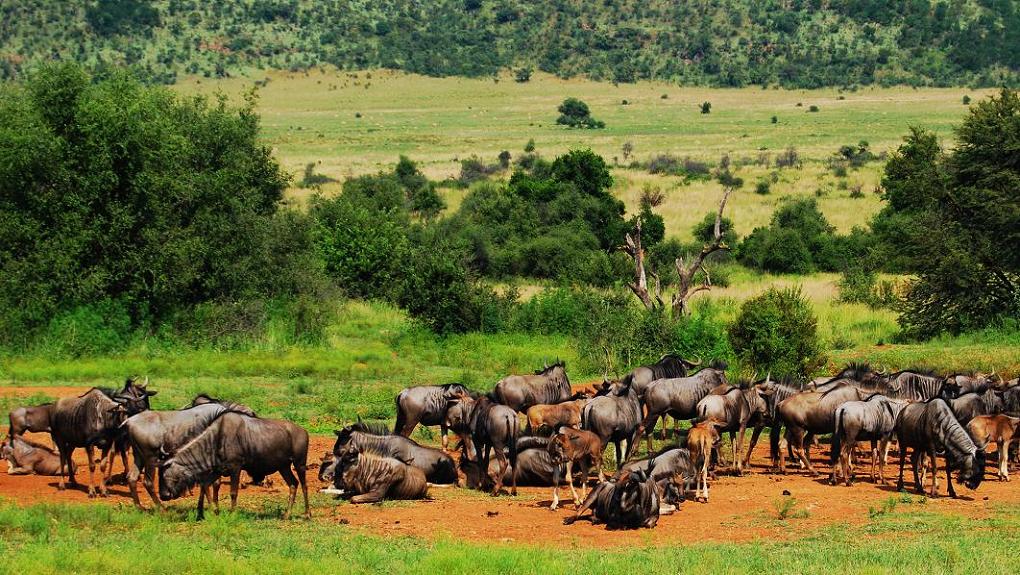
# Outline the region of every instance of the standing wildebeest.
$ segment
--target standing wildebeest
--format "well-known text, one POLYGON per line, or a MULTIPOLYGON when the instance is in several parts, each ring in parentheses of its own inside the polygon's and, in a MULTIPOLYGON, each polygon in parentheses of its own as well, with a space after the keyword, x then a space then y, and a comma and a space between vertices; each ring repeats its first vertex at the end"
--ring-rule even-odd
MULTIPOLYGON (((851 383, 844 383, 833 386, 827 386, 825 391, 808 391, 797 394, 779 403, 776 408, 776 419, 786 427, 785 437, 792 450, 795 457, 799 459, 812 476, 818 474, 811 464, 805 440, 807 433, 818 435, 832 433, 835 428, 835 413, 838 407, 848 401, 859 401, 870 395, 851 383)), ((779 448, 779 467, 781 473, 785 473, 785 453, 779 448)))
POLYGON ((441 450, 421 445, 409 438, 390 434, 387 429, 377 428, 373 429, 371 425, 359 422, 335 431, 337 438, 333 449, 334 457, 339 456, 341 449, 348 445, 381 456, 394 458, 406 462, 422 471, 431 484, 454 484, 458 483, 456 467, 452 458, 441 450))
POLYGON ((917 401, 926 401, 934 397, 939 396, 949 399, 954 396, 955 392, 945 386, 945 378, 938 376, 934 371, 913 369, 895 372, 887 377, 889 389, 898 399, 917 401))
POLYGON ((8 468, 7 473, 11 475, 25 475, 32 474, 48 476, 55 476, 61 473, 61 462, 59 453, 50 448, 26 439, 21 436, 11 435, 0 447, 0 459, 8 461, 8 468))
POLYGON ((709 466, 712 456, 712 451, 717 448, 720 441, 719 429, 725 424, 714 419, 707 419, 698 423, 689 431, 687 439, 687 446, 696 469, 696 481, 695 500, 700 499, 703 491, 705 503, 709 498, 709 466))
POLYGON ((982 393, 991 388, 997 388, 1001 390, 1004 386, 1002 378, 993 373, 989 375, 979 374, 954 374, 946 377, 943 384, 950 394, 950 397, 957 397, 965 393, 982 393))
POLYGON ((395 458, 382 456, 348 445, 342 449, 336 461, 333 478, 335 488, 344 490, 344 496, 350 498, 351 503, 374 503, 387 499, 404 500, 421 499, 427 496, 428 483, 424 474, 421 470, 395 458))
POLYGON ((578 520, 584 512, 590 509, 592 514, 590 518, 593 523, 604 522, 609 529, 624 528, 653 528, 657 523, 660 512, 660 498, 655 480, 643 470, 622 470, 613 479, 601 483, 592 490, 577 511, 575 515, 564 519, 563 523, 568 526, 578 520))
POLYGON ((572 392, 565 368, 565 362, 558 362, 537 371, 532 375, 510 375, 503 378, 496 384, 493 394, 494 398, 497 402, 507 406, 516 411, 523 412, 533 405, 544 404, 554 404, 577 398, 572 392))
POLYGON ((641 435, 647 433, 648 451, 652 452, 652 441, 651 434, 659 417, 669 415, 677 419, 693 419, 697 417, 697 404, 714 389, 726 383, 725 371, 726 365, 721 362, 715 362, 710 366, 702 369, 693 375, 687 377, 662 379, 652 382, 646 390, 643 400, 646 414, 639 427, 637 440, 640 440, 641 435))
POLYGON ((841 473, 847 487, 851 482, 853 449, 858 441, 871 441, 871 478, 874 483, 877 465, 879 483, 885 484, 884 467, 888 445, 893 433, 899 412, 908 404, 905 400, 895 400, 877 393, 861 401, 849 401, 838 407, 835 413, 835 425, 832 444, 832 472, 831 483, 836 484, 841 473))
POLYGON ((603 450, 609 442, 614 443, 617 467, 622 466, 625 460, 629 458, 639 438, 639 428, 641 421, 641 406, 637 394, 631 386, 617 382, 611 385, 607 383, 608 393, 594 398, 582 410, 582 428, 594 433, 599 437, 603 450))
POLYGON ((121 426, 132 449, 135 465, 129 470, 128 483, 134 503, 138 508, 142 508, 138 494, 137 483, 140 475, 146 490, 156 507, 162 507, 154 488, 154 481, 160 455, 173 455, 179 448, 202 432, 214 420, 228 410, 254 417, 254 413, 245 406, 231 402, 208 402, 211 398, 199 396, 203 399, 196 398, 191 407, 176 411, 146 411, 128 418, 121 426))
POLYGON ((696 362, 689 361, 675 354, 665 354, 654 364, 637 367, 625 376, 621 381, 624 385, 631 385, 641 399, 648 386, 653 382, 660 379, 686 377, 691 369, 701 364, 700 359, 696 362))
POLYGON ((535 434, 542 430, 553 432, 563 426, 578 428, 581 420, 581 411, 588 402, 589 398, 584 398, 555 404, 541 404, 530 407, 526 413, 526 431, 530 434, 535 434))
MULTIPOLYGON (((518 485, 546 487, 561 483, 566 472, 564 464, 554 464, 549 454, 548 448, 550 439, 545 437, 525 436, 520 438, 516 444, 517 450, 517 458, 514 472, 516 472, 518 485)), ((459 468, 465 474, 467 488, 489 491, 494 487, 494 479, 500 472, 499 462, 491 460, 487 471, 485 473, 477 461, 468 457, 460 457, 459 468)), ((502 476, 503 483, 513 482, 509 468, 502 476)))
POLYGON ((973 418, 967 425, 968 432, 977 445, 985 448, 990 441, 996 443, 999 460, 998 473, 998 478, 1003 481, 1009 481, 1008 459, 1010 443, 1016 435, 1017 428, 1020 424, 1020 418, 1001 415, 981 415, 973 418))
POLYGON ((426 426, 440 425, 442 447, 444 451, 448 449, 447 438, 446 413, 451 401, 461 397, 469 396, 470 392, 462 384, 451 383, 440 386, 420 386, 405 388, 395 398, 397 417, 393 433, 409 437, 419 423, 426 426))
POLYGON ((978 447, 957 420, 947 402, 941 398, 934 398, 926 402, 909 404, 903 408, 896 422, 895 430, 900 450, 900 463, 897 489, 903 490, 903 472, 908 448, 913 449, 912 464, 916 489, 923 494, 923 487, 920 475, 919 465, 924 465, 924 458, 930 458, 932 466, 932 485, 930 497, 937 497, 936 477, 937 473, 937 453, 945 453, 949 496, 956 498, 956 493, 952 483, 951 470, 959 469, 958 481, 973 490, 977 488, 983 478, 985 466, 985 453, 983 447, 978 447))
POLYGON ((470 432, 470 443, 465 448, 465 455, 469 447, 474 452, 481 469, 488 470, 491 453, 494 449, 500 466, 499 471, 493 478, 494 486, 492 494, 497 496, 503 487, 503 479, 509 467, 511 478, 511 494, 516 496, 516 468, 517 450, 516 445, 520 432, 517 412, 505 405, 496 404, 491 394, 477 399, 461 398, 457 402, 466 405, 460 410, 466 409, 466 424, 470 432))
MULTIPOLYGON (((51 413, 51 436, 60 454, 61 460, 61 470, 58 488, 64 490, 64 477, 69 476, 71 485, 77 485, 74 470, 71 465, 74 449, 84 447, 88 455, 89 471, 89 497, 95 497, 96 491, 92 481, 95 465, 94 449, 99 446, 104 454, 112 447, 117 439, 118 428, 125 418, 147 408, 148 396, 144 392, 140 395, 115 394, 113 400, 101 389, 93 388, 80 396, 60 399, 55 403, 51 413)), ((107 493, 105 478, 100 467, 100 495, 105 497, 107 493)))
POLYGON ((50 402, 41 405, 20 407, 14 409, 9 412, 9 428, 8 435, 12 437, 16 435, 21 435, 26 432, 50 432, 50 419, 54 403, 50 402))
POLYGON ((223 407, 227 410, 245 414, 253 417, 257 417, 256 413, 249 407, 243 404, 228 400, 214 398, 204 393, 199 393, 192 401, 188 407, 195 407, 200 405, 217 404, 223 407))
MULTIPOLYGON (((579 430, 568 427, 563 427, 552 437, 547 449, 551 460, 558 468, 560 464, 564 464, 566 469, 566 479, 574 499, 575 506, 579 506, 586 495, 588 479, 591 466, 595 466, 599 481, 603 480, 603 449, 599 437, 590 431, 579 430), (572 469, 575 465, 579 468, 581 480, 581 494, 579 498, 573 483, 572 469)), ((560 477, 556 476, 553 482, 553 501, 549 509, 555 510, 559 503, 558 490, 560 477)))
POLYGON ((1002 392, 990 388, 982 392, 965 392, 948 401, 953 412, 960 424, 965 426, 975 417, 985 415, 995 415, 1001 413, 1004 409, 1004 403, 1001 396, 1002 392))
POLYGON ((289 504, 283 518, 288 519, 294 504, 299 483, 303 492, 306 518, 310 517, 306 478, 308 443, 308 432, 289 421, 263 419, 228 411, 221 414, 198 435, 183 446, 171 457, 160 464, 159 496, 164 501, 175 499, 191 486, 200 485, 197 519, 204 518, 204 501, 207 488, 221 477, 230 476, 231 511, 236 507, 241 472, 245 471, 257 482, 278 471, 290 489, 289 504))
POLYGON ((876 371, 867 363, 850 362, 839 372, 832 377, 816 379, 812 385, 814 390, 823 392, 842 385, 849 384, 858 387, 867 392, 878 392, 885 393, 889 392, 888 376, 883 372, 876 371))
POLYGON ((718 431, 729 433, 732 451, 732 462, 738 474, 742 473, 743 467, 747 466, 761 432, 769 419, 768 397, 776 392, 771 386, 771 380, 768 376, 764 382, 750 383, 733 387, 721 393, 711 393, 700 400, 697 405, 698 420, 714 419, 724 424, 718 431), (749 425, 753 427, 752 437, 745 457, 741 458, 746 430, 749 425))

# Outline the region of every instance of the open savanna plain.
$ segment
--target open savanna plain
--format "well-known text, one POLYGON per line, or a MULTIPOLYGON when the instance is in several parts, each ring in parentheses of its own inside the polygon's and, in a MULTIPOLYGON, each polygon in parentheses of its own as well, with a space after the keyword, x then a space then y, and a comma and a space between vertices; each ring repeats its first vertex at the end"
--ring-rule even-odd
MULTIPOLYGON (((82 490, 58 491, 52 478, 0 475, 0 573, 592 573, 1013 573, 1020 565, 1020 485, 990 480, 958 499, 929 499, 863 480, 850 487, 833 487, 796 469, 784 477, 769 471, 767 446, 758 444, 750 471, 740 478, 722 471, 708 503, 687 502, 653 530, 618 532, 587 524, 561 525, 571 509, 549 512, 549 490, 528 488, 516 497, 495 497, 466 489, 432 488, 428 500, 356 507, 319 493, 314 467, 309 471, 313 520, 281 520, 287 494, 282 482, 242 489, 239 510, 195 522, 194 497, 174 501, 165 513, 135 511, 125 485, 114 485, 109 499, 89 500, 82 490)), ((504 148, 517 156, 530 138, 547 159, 572 148, 589 147, 614 164, 614 192, 633 212, 646 185, 663 189, 666 233, 689 241, 691 226, 716 206, 723 189, 716 183, 649 174, 622 158, 622 144, 631 141, 638 162, 666 153, 718 164, 725 154, 746 183, 726 209, 741 236, 766 223, 783 195, 811 195, 840 232, 864 225, 879 208, 880 160, 836 178, 825 162, 840 146, 867 140, 876 154, 894 149, 911 125, 928 126, 952 144, 952 129, 967 111, 960 98, 985 95, 970 89, 724 90, 685 88, 659 83, 607 84, 537 75, 528 83, 488 79, 428 78, 381 70, 354 73, 313 69, 306 73, 258 72, 219 81, 184 79, 174 89, 183 94, 223 93, 235 100, 256 83, 265 142, 297 182, 306 163, 335 180, 391 168, 399 154, 409 155, 435 180, 458 176, 460 159, 476 154, 491 163, 504 148), (607 127, 593 132, 555 126, 556 106, 569 95, 585 100, 607 127), (752 162, 762 153, 775 154, 793 145, 802 165, 779 170, 752 162), (754 194, 754 182, 778 173, 768 195, 754 194), (863 188, 864 198, 851 198, 839 181, 863 188), (704 101, 712 102, 711 115, 698 112, 704 101)), ((200 392, 245 403, 263 416, 293 420, 312 433, 311 464, 332 447, 332 430, 357 418, 395 420, 394 396, 405 386, 456 381, 486 391, 504 374, 527 372, 554 358, 564 359, 572 382, 580 387, 601 380, 603 373, 584 368, 575 342, 567 336, 506 333, 435 336, 388 303, 341 301, 322 342, 306 346, 278 343, 271 332, 228 348, 190 347, 143 338, 115 355, 68 357, 44 352, 0 357, 0 411, 80 393, 94 385, 113 386, 132 373, 150 377, 154 409, 178 409, 200 392)), ((815 311, 827 359, 821 372, 832 372, 850 360, 893 368, 924 366, 943 371, 996 370, 1006 378, 1020 375, 1020 333, 995 330, 910 344, 896 343, 896 312, 837 301, 839 275, 771 276, 734 268, 727 285, 696 296, 711 301, 724 321, 732 320, 742 302, 774 285, 799 286, 815 311)), ((300 210, 314 190, 289 188, 287 200, 300 210)), ((467 189, 443 188, 449 210, 455 210, 467 189)), ((418 428, 415 440, 438 446, 435 429, 418 428)), ((815 449, 815 463, 826 470, 827 448, 815 449)), ((340 183, 325 184, 318 193, 339 194, 340 183)), ((520 286, 525 295, 545 288, 536 284, 520 286)))

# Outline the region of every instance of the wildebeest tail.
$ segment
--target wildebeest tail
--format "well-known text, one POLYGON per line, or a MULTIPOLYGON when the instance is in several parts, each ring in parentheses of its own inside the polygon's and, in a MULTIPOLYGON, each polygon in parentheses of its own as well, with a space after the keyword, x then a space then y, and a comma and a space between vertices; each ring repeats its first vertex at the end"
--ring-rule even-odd
POLYGON ((399 435, 406 423, 406 415, 401 408, 401 400, 404 393, 403 391, 396 395, 395 401, 396 411, 397 414, 396 421, 393 432, 394 435, 399 435))
POLYGON ((835 465, 839 460, 843 438, 844 426, 843 421, 845 410, 841 408, 838 408, 836 414, 836 419, 834 431, 832 436, 831 455, 830 459, 832 464, 835 465))
POLYGON ((512 420, 508 419, 506 420, 508 439, 509 458, 511 469, 516 470, 517 462, 517 440, 518 438, 517 419, 512 420))

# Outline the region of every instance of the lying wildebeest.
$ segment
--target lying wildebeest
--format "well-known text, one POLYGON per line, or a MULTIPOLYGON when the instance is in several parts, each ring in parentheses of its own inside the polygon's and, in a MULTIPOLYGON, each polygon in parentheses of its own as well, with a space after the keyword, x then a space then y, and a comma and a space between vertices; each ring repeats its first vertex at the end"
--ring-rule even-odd
POLYGON ((534 434, 544 430, 552 432, 564 426, 576 428, 580 425, 582 408, 589 402, 589 398, 585 398, 554 404, 541 404, 530 407, 526 413, 527 424, 526 428, 527 434, 534 434))
POLYGON ((982 392, 965 392, 948 401, 953 412, 960 424, 965 426, 975 417, 983 415, 995 415, 1004 411, 1004 403, 1002 399, 1002 392, 992 389, 988 389, 982 392))
POLYGON ((660 452, 648 458, 629 462, 623 466, 622 470, 646 470, 657 484, 663 504, 678 507, 686 496, 686 492, 695 487, 698 473, 689 449, 673 447, 660 452))
POLYGON ((603 450, 609 442, 614 443, 617 467, 621 466, 628 459, 638 440, 641 420, 641 406, 637 394, 632 387, 619 382, 611 384, 607 382, 603 384, 608 389, 608 393, 593 398, 583 409, 581 427, 594 433, 599 437, 603 450))
MULTIPOLYGON (((88 455, 89 471, 89 497, 95 497, 96 491, 92 481, 95 465, 94 448, 99 447, 104 455, 112 448, 118 437, 118 428, 125 418, 148 408, 148 396, 144 391, 139 395, 133 392, 114 394, 113 400, 101 389, 94 387, 80 396, 60 399, 55 403, 51 412, 51 436, 60 454, 61 470, 58 488, 64 490, 64 477, 69 476, 71 485, 77 485, 74 469, 71 465, 73 453, 76 448, 84 447, 88 455)), ((107 496, 106 482, 100 467, 100 496, 107 496)))
POLYGON ((742 385, 732 387, 722 392, 711 393, 700 400, 697 405, 698 420, 714 419, 723 424, 718 430, 729 433, 732 451, 732 462, 738 474, 742 473, 743 467, 747 466, 756 443, 769 418, 768 397, 776 392, 771 386, 771 378, 767 377, 765 381, 753 383, 746 382, 742 385), (753 427, 752 437, 746 454, 742 459, 745 432, 748 426, 753 427))
POLYGON ((9 412, 9 428, 8 435, 12 437, 16 435, 21 435, 26 432, 50 432, 50 418, 54 403, 50 402, 35 406, 27 406, 15 408, 9 412))
MULTIPOLYGON (((548 451, 549 439, 545 437, 525 436, 516 441, 517 457, 515 468, 518 485, 545 487, 561 484, 566 473, 565 466, 561 464, 557 465, 553 463, 548 451)), ((459 467, 465 477, 467 487, 486 491, 492 490, 495 484, 494 480, 500 472, 500 466, 497 460, 490 460, 488 470, 483 473, 481 466, 474 458, 460 457, 459 467)), ((512 482, 511 472, 508 468, 501 479, 504 484, 512 482)))
POLYGON ((447 437, 446 414, 450 404, 454 400, 461 397, 470 396, 469 390, 461 384, 451 383, 440 386, 416 386, 403 389, 395 398, 397 417, 393 433, 409 437, 419 423, 425 426, 440 425, 442 447, 444 451, 448 448, 447 437))
POLYGON ((697 403, 715 389, 726 384, 725 370, 727 364, 720 362, 714 362, 709 366, 688 377, 662 379, 651 382, 645 392, 643 400, 646 414, 638 430, 637 439, 640 440, 641 435, 647 433, 648 451, 652 452, 652 441, 651 434, 659 417, 669 415, 677 419, 691 420, 697 417, 697 403))
POLYGON ((637 367, 622 378, 621 383, 632 386, 640 399, 649 385, 654 381, 661 379, 686 377, 693 368, 701 365, 701 361, 694 362, 687 360, 676 354, 665 354, 654 364, 637 367))
MULTIPOLYGON (((230 402, 221 402, 203 395, 195 398, 190 407, 175 411, 145 411, 127 419, 121 426, 132 449, 135 464, 128 473, 128 484, 135 506, 142 508, 138 494, 137 482, 141 475, 145 488, 156 507, 162 507, 154 487, 155 474, 161 455, 172 455, 183 445, 195 437, 224 412, 231 411, 254 417, 254 411, 241 404, 230 402)), ((219 504, 216 498, 212 502, 219 504)))
POLYGON ((929 496, 937 497, 936 479, 937 471, 937 454, 945 452, 949 496, 956 498, 956 493, 952 483, 952 469, 959 469, 958 481, 973 490, 977 488, 983 479, 985 467, 985 453, 983 448, 977 446, 953 414, 949 405, 943 398, 934 398, 922 403, 912 403, 903 408, 896 422, 895 429, 900 451, 900 463, 897 489, 903 490, 903 473, 908 448, 913 450, 912 458, 915 486, 918 491, 924 493, 918 465, 924 465, 924 458, 930 459, 932 467, 932 487, 929 496))
POLYGON ((523 412, 533 405, 544 404, 553 404, 579 398, 572 391, 565 369, 565 362, 558 362, 537 371, 532 375, 509 375, 500 380, 496 385, 493 392, 494 400, 516 411, 523 412))
POLYGON ((1008 459, 1010 443, 1016 435, 1017 429, 1020 424, 1020 418, 1000 414, 998 415, 982 415, 974 417, 967 425, 967 429, 974 442, 983 448, 991 442, 996 444, 999 459, 998 478, 1003 481, 1009 481, 1008 459))
POLYGON ((199 434, 184 445, 171 457, 160 463, 159 497, 164 501, 178 498, 191 486, 200 485, 197 518, 204 518, 204 501, 207 488, 222 477, 230 477, 231 511, 236 507, 241 472, 245 471, 258 483, 267 476, 278 472, 290 489, 289 505, 283 518, 288 519, 294 504, 299 483, 303 492, 306 518, 310 517, 306 477, 309 434, 302 428, 288 421, 263 419, 228 411, 219 415, 199 434))
POLYGON ((377 455, 369 451, 349 445, 342 448, 336 459, 333 478, 335 488, 343 490, 344 497, 348 497, 352 503, 374 503, 387 499, 407 500, 412 499, 421 499, 427 496, 428 483, 422 471, 406 462, 395 458, 377 455))
POLYGON ((362 421, 335 431, 337 437, 333 450, 334 456, 338 456, 342 447, 350 445, 380 456, 390 457, 407 462, 422 471, 431 484, 457 484, 458 478, 455 463, 450 456, 438 449, 423 446, 409 438, 391 434, 387 428, 373 426, 362 421))
MULTIPOLYGON (((0 459, 8 461, 8 468, 7 473, 11 475, 26 475, 31 474, 47 476, 55 476, 61 473, 61 462, 59 453, 48 447, 29 440, 19 435, 11 435, 0 447, 0 459)), ((74 469, 74 463, 72 462, 72 474, 74 469)))
POLYGON ((884 468, 888 446, 894 431, 895 425, 900 412, 908 403, 904 400, 894 400, 880 394, 875 393, 861 401, 847 401, 837 408, 835 414, 835 425, 832 444, 832 470, 831 483, 836 484, 841 474, 846 486, 850 486, 852 478, 852 456, 853 450, 858 441, 871 441, 871 474, 872 482, 876 481, 876 466, 878 470, 878 482, 885 484, 884 468))
MULTIPOLYGON (((599 482, 603 479, 603 447, 598 436, 589 431, 575 429, 568 427, 562 427, 551 439, 548 450, 552 462, 558 471, 560 463, 566 467, 566 479, 574 499, 575 505, 579 505, 586 495, 587 491, 587 484, 591 467, 595 466, 599 482), (581 493, 580 498, 574 487, 572 470, 574 466, 578 467, 581 480, 581 493)), ((553 499, 550 509, 554 510, 558 507, 559 501, 558 493, 559 477, 554 477, 553 486, 553 499)))
POLYGON ((503 486, 503 479, 509 467, 511 478, 511 494, 516 496, 516 466, 517 452, 516 443, 520 434, 517 412, 505 405, 496 404, 492 396, 482 396, 477 399, 463 398, 456 401, 467 405, 467 425, 470 430, 470 444, 465 447, 465 455, 469 447, 473 450, 482 469, 488 469, 491 455, 493 449, 501 469, 493 478, 494 484, 493 495, 498 495, 503 486))
MULTIPOLYGON (((793 396, 778 404, 776 410, 777 420, 785 426, 785 437, 792 450, 795 457, 799 459, 812 476, 818 474, 811 464, 808 449, 809 445, 804 441, 807 434, 819 435, 831 433, 835 430, 835 413, 838 407, 848 401, 861 401, 871 394, 850 383, 845 383, 834 386, 828 386, 826 391, 807 391, 793 396)), ((779 467, 781 473, 785 473, 785 452, 777 449, 780 460, 779 467)))
POLYGON ((601 483, 592 490, 577 511, 575 515, 564 519, 563 524, 570 525, 577 521, 585 511, 591 510, 591 523, 605 523, 609 529, 624 528, 653 528, 657 523, 660 512, 660 498, 655 480, 647 474, 645 470, 622 470, 614 478, 601 483))
POLYGON ((719 429, 726 424, 710 418, 700 422, 690 429, 687 439, 687 445, 691 458, 696 470, 696 479, 695 500, 700 499, 703 492, 705 502, 709 501, 709 467, 713 450, 717 449, 720 441, 719 429))

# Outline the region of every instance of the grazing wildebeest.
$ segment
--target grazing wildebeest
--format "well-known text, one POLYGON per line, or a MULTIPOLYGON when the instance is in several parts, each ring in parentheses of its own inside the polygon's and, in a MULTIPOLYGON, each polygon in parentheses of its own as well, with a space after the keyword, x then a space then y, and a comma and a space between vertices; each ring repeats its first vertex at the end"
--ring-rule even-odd
POLYGON ((617 382, 608 386, 608 394, 594 397, 582 410, 582 428, 595 433, 599 438, 603 449, 611 442, 615 444, 616 463, 619 468, 628 459, 638 440, 641 420, 641 406, 637 394, 631 386, 617 382))
POLYGON ((960 424, 965 426, 975 417, 983 415, 995 415, 1001 413, 1004 409, 1004 403, 1001 396, 1002 392, 990 388, 982 392, 965 392, 948 401, 953 412, 960 424))
POLYGON ((50 432, 50 418, 54 403, 50 402, 41 405, 20 407, 14 409, 9 412, 9 436, 21 435, 26 432, 50 432))
POLYGON ((695 466, 696 472, 696 479, 695 500, 700 499, 703 492, 705 503, 709 498, 709 466, 712 455, 712 451, 718 447, 721 437, 719 431, 725 424, 714 419, 707 419, 696 424, 688 433, 687 444, 691 459, 695 466))
POLYGON ((980 415, 973 418, 967 425, 967 429, 974 442, 983 448, 991 442, 996 443, 999 460, 998 477, 1001 481, 1009 481, 1008 459, 1010 443, 1016 435, 1017 428, 1020 423, 1020 418, 1000 414, 998 415, 980 415))
POLYGON ((679 506, 686 496, 686 492, 695 487, 697 478, 697 470, 689 449, 672 447, 662 451, 648 458, 629 462, 623 466, 622 470, 646 470, 656 482, 664 505, 679 506))
POLYGON ((649 385, 654 381, 661 379, 686 377, 693 368, 700 365, 701 361, 694 362, 685 359, 675 354, 665 354, 656 363, 635 368, 622 379, 621 383, 632 386, 640 399, 649 385))
POLYGON ((523 412, 533 405, 544 404, 553 404, 579 398, 572 391, 565 369, 565 362, 558 362, 537 371, 532 375, 509 375, 500 380, 496 385, 493 392, 493 397, 496 402, 503 404, 518 412, 523 412))
MULTIPOLYGON (((805 441, 806 434, 818 435, 832 433, 835 428, 835 413, 837 408, 847 401, 859 401, 870 395, 861 388, 850 383, 846 383, 833 386, 826 386, 826 391, 808 391, 797 394, 779 403, 776 408, 776 417, 785 427, 785 437, 792 450, 795 457, 799 459, 812 476, 818 474, 811 464, 805 441)), ((781 473, 785 473, 785 453, 779 449, 779 468, 781 473)))
POLYGON ((232 402, 210 402, 208 396, 201 396, 193 402, 191 407, 175 411, 145 411, 127 419, 121 426, 131 447, 135 464, 128 473, 128 484, 134 503, 138 508, 142 508, 138 494, 137 483, 140 477, 148 494, 157 507, 162 507, 155 491, 154 480, 160 457, 174 454, 179 448, 202 432, 214 420, 224 412, 231 411, 254 417, 254 413, 248 407, 232 402))
POLYGON ((426 426, 440 425, 442 447, 444 451, 448 449, 447 438, 446 413, 452 400, 470 395, 469 390, 461 384, 452 383, 440 386, 420 386, 405 388, 395 398, 397 417, 393 433, 409 438, 415 428, 419 424, 426 426))
POLYGON ((527 424, 526 429, 527 433, 531 434, 546 430, 553 432, 561 427, 566 426, 576 428, 580 425, 582 408, 588 403, 589 399, 585 398, 554 404, 541 404, 530 407, 526 413, 527 424))
POLYGON ((738 474, 742 473, 743 467, 747 466, 756 443, 769 417, 768 397, 776 392, 771 386, 771 378, 767 377, 765 381, 734 386, 725 391, 711 393, 700 400, 697 405, 698 420, 714 419, 724 424, 718 431, 729 433, 732 451, 732 462, 738 474), (753 434, 745 457, 741 458, 746 430, 748 426, 753 426, 753 434))
POLYGON ((338 456, 342 448, 348 445, 381 456, 394 458, 406 462, 422 471, 431 484, 456 484, 458 480, 456 465, 452 458, 441 450, 421 445, 409 438, 391 434, 387 428, 379 428, 362 422, 358 422, 335 431, 337 437, 333 450, 334 456, 338 456))
POLYGON ((10 435, 0 447, 0 458, 8 462, 7 473, 11 475, 26 475, 31 474, 47 476, 55 476, 61 473, 61 462, 59 453, 48 447, 29 440, 19 435, 10 435))
POLYGON ((333 479, 335 487, 342 490, 352 503, 374 503, 387 499, 404 500, 421 499, 427 496, 428 483, 424 474, 421 470, 403 461, 390 457, 383 456, 349 445, 342 449, 336 460, 333 479))
POLYGON ((214 398, 204 393, 199 393, 192 401, 189 407, 195 407, 200 405, 215 404, 221 405, 228 410, 254 417, 258 415, 249 407, 243 404, 233 401, 214 398))
MULTIPOLYGON (((549 438, 544 437, 524 436, 517 441, 517 458, 514 470, 516 472, 518 485, 548 487, 562 482, 566 472, 564 464, 555 465, 552 461, 548 452, 549 438)), ((491 460, 487 471, 483 473, 481 466, 474 458, 460 457, 459 468, 465 476, 467 487, 487 491, 492 490, 495 484, 494 479, 500 473, 500 466, 497 460, 491 460)), ((508 468, 502 478, 504 484, 512 482, 511 472, 508 468)))
POLYGON ((955 392, 944 385, 945 378, 941 377, 931 370, 911 369, 896 372, 888 376, 888 385, 893 395, 899 399, 917 401, 925 401, 934 397, 939 396, 950 399, 955 392))
MULTIPOLYGON (((71 465, 74 449, 84 447, 88 455, 89 471, 89 497, 96 497, 96 491, 93 482, 96 461, 94 455, 95 448, 99 446, 104 454, 113 446, 118 437, 118 428, 125 418, 146 408, 148 404, 148 396, 115 394, 113 400, 100 388, 93 388, 80 396, 60 399, 55 403, 51 413, 51 436, 60 454, 61 460, 61 470, 58 488, 64 490, 64 477, 69 476, 71 485, 77 485, 74 470, 71 465)), ((99 494, 105 498, 107 494, 106 483, 100 467, 99 481, 100 485, 99 494)))
POLYGON ((660 498, 655 480, 643 470, 623 470, 610 480, 601 483, 592 490, 577 511, 575 515, 564 519, 563 524, 570 525, 577 521, 585 511, 591 510, 590 520, 594 523, 605 523, 609 529, 651 528, 657 524, 660 512, 660 498))
POLYGON ((949 404, 943 399, 937 397, 921 403, 912 403, 903 408, 896 422, 895 431, 899 443, 900 455, 899 477, 897 485, 898 490, 903 490, 903 473, 908 448, 913 449, 912 458, 915 486, 920 493, 924 492, 919 469, 925 458, 930 459, 932 467, 932 486, 929 496, 937 497, 936 477, 937 473, 937 454, 945 453, 949 496, 956 498, 956 493, 952 483, 952 469, 959 469, 958 481, 973 490, 977 488, 983 479, 985 464, 984 448, 977 446, 953 414, 949 404))
POLYGON ((278 472, 290 489, 289 504, 283 518, 288 519, 294 504, 299 483, 303 492, 306 518, 310 517, 306 478, 308 443, 308 433, 302 428, 288 421, 257 418, 234 412, 226 411, 213 420, 203 431, 184 445, 171 457, 160 463, 159 497, 164 501, 178 498, 191 486, 200 485, 197 519, 204 518, 204 501, 207 488, 221 477, 230 477, 231 511, 236 507, 241 472, 245 471, 258 483, 267 476, 278 472))
MULTIPOLYGON (((560 463, 566 467, 566 479, 574 499, 575 505, 579 506, 581 502, 586 496, 588 479, 591 467, 595 466, 599 481, 603 480, 603 447, 598 436, 589 431, 575 429, 568 427, 562 427, 551 439, 548 448, 551 462, 559 468, 560 463), (581 482, 581 493, 580 498, 574 487, 572 470, 575 465, 579 468, 581 482)), ((559 503, 558 491, 559 485, 559 478, 554 476, 553 487, 553 499, 550 509, 555 510, 559 503)))
POLYGON ((677 419, 691 420, 697 418, 697 404, 714 389, 727 383, 725 373, 726 365, 721 362, 714 362, 711 366, 701 369, 692 376, 657 380, 648 385, 643 400, 646 414, 638 430, 638 441, 641 435, 647 433, 648 451, 652 452, 652 441, 651 434, 659 417, 669 415, 677 419))
POLYGON ((841 474, 846 486, 850 486, 852 478, 852 456, 853 450, 858 441, 871 441, 871 479, 875 482, 877 466, 879 483, 885 484, 884 468, 888 445, 894 431, 896 421, 900 412, 907 404, 907 400, 895 400, 881 394, 875 393, 861 401, 849 401, 836 408, 832 447, 832 472, 831 483, 836 484, 841 474))
POLYGON ((491 454, 493 449, 500 466, 499 471, 493 478, 494 486, 492 494, 497 496, 503 487, 503 479, 509 467, 511 478, 511 494, 516 496, 516 466, 517 452, 516 443, 520 434, 517 412, 505 405, 498 404, 490 394, 477 399, 463 398, 456 401, 467 406, 466 424, 470 430, 470 444, 465 447, 465 455, 469 447, 474 451, 477 461, 482 469, 488 470, 491 454))

